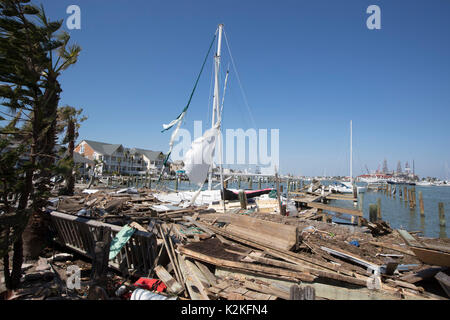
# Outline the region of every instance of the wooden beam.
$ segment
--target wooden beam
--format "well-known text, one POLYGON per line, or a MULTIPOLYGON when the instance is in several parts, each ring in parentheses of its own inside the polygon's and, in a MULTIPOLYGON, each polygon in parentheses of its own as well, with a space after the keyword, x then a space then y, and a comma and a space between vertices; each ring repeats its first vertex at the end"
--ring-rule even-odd
POLYGON ((159 265, 155 267, 155 272, 159 279, 162 280, 167 287, 169 292, 173 293, 174 294, 178 294, 182 292, 183 291, 183 287, 174 279, 173 278, 165 268, 159 265))
POLYGON ((210 300, 207 294, 206 293, 201 291, 202 285, 192 274, 192 272, 188 268, 186 264, 186 262, 184 258, 181 254, 178 254, 178 259, 180 267, 180 271, 181 271, 187 287, 187 289, 192 300, 210 300))
POLYGON ((331 206, 327 205, 317 202, 308 202, 307 205, 309 207, 325 210, 334 212, 343 213, 355 216, 362 217, 363 217, 363 215, 362 211, 353 209, 344 208, 331 206))

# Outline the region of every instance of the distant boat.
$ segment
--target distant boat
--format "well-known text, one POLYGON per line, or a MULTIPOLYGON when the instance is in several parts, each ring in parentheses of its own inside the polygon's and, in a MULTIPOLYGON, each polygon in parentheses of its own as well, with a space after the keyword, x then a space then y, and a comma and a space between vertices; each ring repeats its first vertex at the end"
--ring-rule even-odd
MULTIPOLYGON (((329 185, 329 190, 341 193, 353 193, 353 187, 354 183, 353 179, 352 158, 352 121, 350 121, 350 172, 349 181, 339 182, 337 182, 333 185, 329 185)), ((357 193, 361 193, 365 192, 366 188, 366 187, 357 186, 357 193)))
MULTIPOLYGON (((267 189, 253 190, 246 190, 244 191, 246 195, 247 198, 251 198, 260 196, 264 194, 268 194, 275 189, 269 188, 265 188, 267 189)), ((230 189, 224 188, 224 194, 222 199, 225 200, 238 200, 239 198, 239 190, 230 189)))
MULTIPOLYGON (((350 183, 352 182, 338 182, 334 184, 329 186, 329 190, 332 191, 334 191, 340 193, 353 193, 353 185, 350 183)), ((367 187, 357 186, 357 191, 358 193, 362 193, 365 192, 366 188, 367 187)))
POLYGON ((431 182, 427 181, 420 181, 415 183, 417 184, 415 185, 420 186, 433 186, 433 184, 431 182))

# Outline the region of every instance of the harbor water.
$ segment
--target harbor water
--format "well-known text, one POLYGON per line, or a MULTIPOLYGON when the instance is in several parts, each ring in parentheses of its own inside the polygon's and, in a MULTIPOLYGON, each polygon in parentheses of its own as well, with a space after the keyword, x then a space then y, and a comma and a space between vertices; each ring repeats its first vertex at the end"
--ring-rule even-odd
MULTIPOLYGON (((409 203, 404 201, 404 197, 400 197, 398 190, 401 187, 403 193, 403 185, 398 185, 395 197, 387 195, 381 191, 367 191, 362 195, 358 195, 359 202, 363 196, 362 203, 356 206, 362 206, 363 216, 369 221, 369 208, 370 204, 376 204, 379 198, 381 202, 381 207, 382 219, 390 224, 392 228, 397 229, 401 228, 410 231, 420 231, 426 237, 436 237, 447 238, 450 233, 450 187, 443 186, 415 186, 417 203, 416 208, 410 209, 409 203), (446 225, 442 228, 439 223, 438 204, 440 202, 444 203, 446 225), (424 216, 421 216, 419 202, 419 191, 422 191, 424 206, 424 216)), ((243 179, 240 183, 235 180, 228 182, 228 188, 235 189, 249 189, 249 182, 243 179)), ((355 208, 353 201, 335 200, 331 200, 329 204, 333 206, 337 206, 347 208, 355 208)), ((187 181, 180 181, 177 186, 178 191, 191 190, 195 190, 198 188, 187 181)), ((169 191, 175 191, 175 180, 162 181, 158 187, 166 188, 169 191)), ((276 186, 274 182, 261 182, 261 188, 275 188, 276 186)), ((347 223, 350 221, 334 217, 333 221, 340 223, 347 223)), ((283 193, 286 197, 287 186, 286 181, 280 184, 283 188, 283 193)), ((259 186, 257 179, 252 182, 252 189, 257 189, 259 186)), ((213 184, 213 189, 217 189, 220 185, 216 180, 213 184)), ((301 185, 307 185, 311 181, 301 181, 301 185)), ((332 183, 331 181, 320 181, 325 185, 332 183)), ((204 184, 203 190, 207 188, 207 184, 204 184)), ((156 187, 155 181, 151 187, 156 187)), ((357 183, 363 187, 364 184, 357 183)))

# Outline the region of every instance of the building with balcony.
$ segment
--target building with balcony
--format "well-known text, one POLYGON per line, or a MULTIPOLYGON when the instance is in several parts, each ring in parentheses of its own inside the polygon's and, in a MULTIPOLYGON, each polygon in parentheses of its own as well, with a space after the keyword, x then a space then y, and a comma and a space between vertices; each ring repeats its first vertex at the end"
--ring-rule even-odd
POLYGON ((83 140, 75 147, 75 152, 91 160, 96 161, 97 165, 97 171, 100 175, 117 173, 116 174, 138 175, 153 174, 159 174, 163 167, 165 156, 162 152, 135 148, 127 148, 120 144, 112 144, 88 140, 83 140))

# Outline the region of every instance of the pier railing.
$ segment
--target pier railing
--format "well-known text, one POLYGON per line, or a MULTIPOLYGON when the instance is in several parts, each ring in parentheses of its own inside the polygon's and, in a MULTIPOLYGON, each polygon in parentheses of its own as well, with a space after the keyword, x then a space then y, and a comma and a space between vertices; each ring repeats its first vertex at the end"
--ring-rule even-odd
MULTIPOLYGON (((103 227, 107 227, 111 229, 111 236, 113 239, 122 227, 114 225, 58 212, 55 211, 51 213, 52 226, 58 235, 57 240, 63 245, 91 259, 93 258, 95 243, 95 237, 96 229, 103 227)), ((136 230, 131 238, 123 247, 118 255, 113 259, 108 262, 110 267, 125 274, 132 274, 138 276, 147 276, 151 270, 156 256, 156 252, 157 244, 156 237, 153 233, 136 230)))

